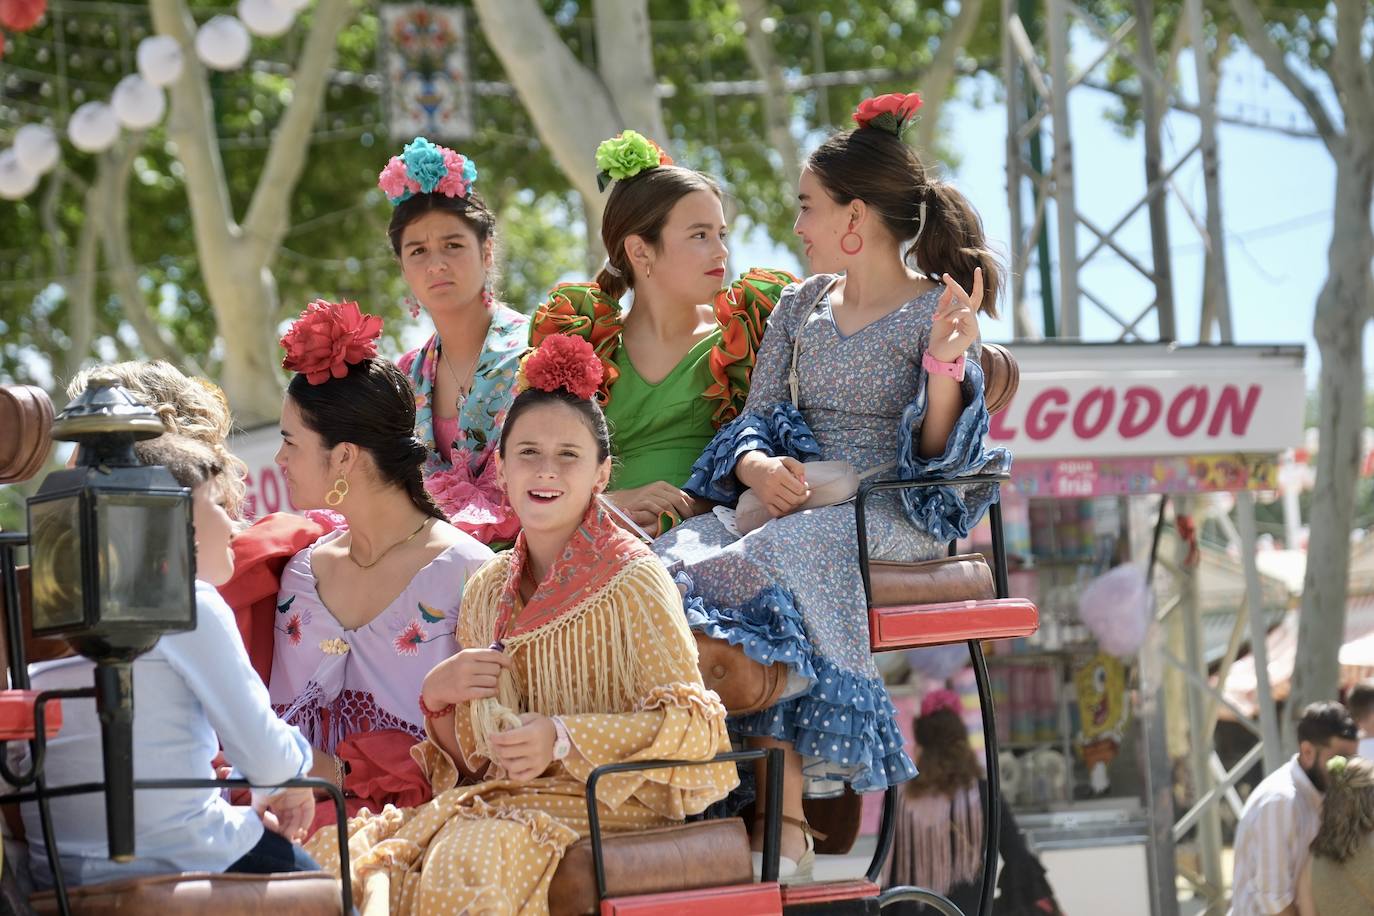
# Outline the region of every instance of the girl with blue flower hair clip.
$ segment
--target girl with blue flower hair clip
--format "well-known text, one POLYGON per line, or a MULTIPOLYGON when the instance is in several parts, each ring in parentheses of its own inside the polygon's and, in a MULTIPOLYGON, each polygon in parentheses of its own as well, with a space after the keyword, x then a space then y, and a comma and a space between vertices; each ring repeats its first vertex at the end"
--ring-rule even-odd
POLYGON ((496 217, 474 189, 479 169, 470 157, 417 136, 380 171, 378 184, 394 208, 387 233, 409 289, 410 316, 417 319, 422 308, 432 320, 436 332, 422 346, 405 354, 398 362, 416 389, 417 418, 415 436, 429 448, 424 470, 426 487, 452 523, 485 543, 500 547, 512 542, 519 526, 496 479, 492 450, 503 419, 513 399, 518 360, 526 347, 529 319, 498 301, 492 291, 496 276, 496 217))

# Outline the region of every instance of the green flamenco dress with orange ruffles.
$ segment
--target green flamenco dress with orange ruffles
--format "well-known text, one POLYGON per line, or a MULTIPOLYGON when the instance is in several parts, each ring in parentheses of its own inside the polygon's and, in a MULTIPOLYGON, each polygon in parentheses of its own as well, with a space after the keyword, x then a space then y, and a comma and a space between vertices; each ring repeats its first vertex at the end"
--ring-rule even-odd
POLYGON ((698 342, 660 382, 650 383, 640 375, 621 343, 623 318, 619 303, 607 296, 595 283, 562 284, 554 288, 531 322, 530 343, 535 348, 550 334, 576 334, 589 342, 607 369, 600 396, 610 426, 616 465, 611 485, 613 489, 630 489, 661 480, 680 487, 686 482, 692 466, 720 427, 737 416, 747 397, 750 375, 769 315, 785 286, 797 281, 789 272, 754 267, 716 294, 712 304, 719 327, 698 342))

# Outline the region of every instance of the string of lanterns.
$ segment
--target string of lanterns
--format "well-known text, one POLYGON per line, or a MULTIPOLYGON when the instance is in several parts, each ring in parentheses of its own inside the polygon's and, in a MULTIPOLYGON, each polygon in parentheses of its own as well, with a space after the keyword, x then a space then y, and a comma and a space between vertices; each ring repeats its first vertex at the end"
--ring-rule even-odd
MULTIPOLYGON (((118 140, 121 130, 142 131, 158 125, 165 115, 167 105, 165 87, 179 78, 184 70, 186 50, 170 35, 154 35, 141 40, 136 51, 137 72, 126 75, 116 85, 108 101, 87 101, 72 112, 65 127, 67 139, 80 152, 95 154, 107 150, 118 140)), ((205 66, 222 72, 241 68, 250 55, 252 36, 275 38, 287 33, 309 0, 238 0, 236 15, 216 15, 199 27, 194 38, 194 53, 205 66)), ((19 200, 34 192, 41 177, 51 171, 60 159, 61 149, 57 131, 44 124, 26 124, 16 131, 11 148, 0 151, 0 199, 19 200)), ((13 33, 31 29, 46 12, 47 0, 0 0, 0 27, 13 33)), ((0 56, 3 52, 4 38, 0 34, 0 56)))

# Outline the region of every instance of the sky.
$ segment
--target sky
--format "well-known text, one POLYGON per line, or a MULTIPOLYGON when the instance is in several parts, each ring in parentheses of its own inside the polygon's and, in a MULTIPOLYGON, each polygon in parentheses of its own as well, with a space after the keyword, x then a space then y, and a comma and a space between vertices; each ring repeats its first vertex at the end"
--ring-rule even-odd
MULTIPOLYGON (((1312 326, 1316 299, 1326 275, 1335 176, 1334 165, 1322 142, 1246 126, 1221 124, 1218 131, 1222 209, 1234 339, 1235 343, 1303 343, 1310 388, 1314 386, 1319 362, 1312 326)), ((1119 101, 1103 92, 1083 87, 1071 93, 1070 116, 1076 171, 1075 192, 1079 209, 1098 226, 1112 226, 1145 191, 1143 137, 1126 137, 1109 118, 1119 101)), ((948 175, 981 212, 990 241, 1001 250, 1009 253, 1010 223, 1006 197, 1005 110, 988 85, 968 79, 943 114, 945 140, 959 158, 948 175)), ((1195 154, 1174 178, 1187 209, 1171 194, 1168 209, 1178 335, 1183 343, 1197 342, 1205 242, 1188 215, 1188 207, 1202 219, 1206 211, 1200 154, 1195 154)), ((1261 122, 1306 127, 1300 107, 1249 52, 1239 52, 1226 61, 1218 97, 1221 114, 1261 122)), ((1129 264, 1106 251, 1082 269, 1079 284, 1133 319, 1151 300, 1152 288, 1129 264)), ((1201 131, 1196 117, 1175 111, 1166 118, 1162 133, 1166 168, 1195 143, 1201 131)), ((735 244, 734 264, 796 264, 789 252, 753 237, 735 244)), ((1080 310, 1084 339, 1115 340, 1120 328, 1085 299, 1080 310)), ((1151 247, 1144 207, 1126 226, 1120 244, 1147 264, 1151 247)), ((981 321, 984 337, 998 342, 1012 339, 1010 308, 1003 308, 1004 319, 981 321)), ((1192 101, 1192 62, 1186 54, 1180 64, 1183 98, 1192 101)), ((1039 319, 1040 299, 1033 275, 1027 284, 1032 314, 1039 319)), ((1366 374, 1370 370, 1374 331, 1365 326, 1366 374)), ((1088 251, 1095 237, 1079 229, 1079 257, 1088 251)), ((1092 50, 1080 37, 1075 56, 1088 56, 1092 50)), ((1141 324, 1151 338, 1156 330, 1152 318, 1141 324)))

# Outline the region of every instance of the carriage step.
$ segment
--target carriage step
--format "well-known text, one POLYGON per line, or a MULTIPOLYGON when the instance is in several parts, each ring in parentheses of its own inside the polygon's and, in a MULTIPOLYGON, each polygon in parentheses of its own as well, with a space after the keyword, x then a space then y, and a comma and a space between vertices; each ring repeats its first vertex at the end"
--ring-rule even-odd
POLYGON ((602 900, 600 912, 601 916, 766 916, 783 913, 779 886, 776 882, 756 883, 686 891, 623 897, 602 900))
MULTIPOLYGON (((2 690, 0 694, 0 741, 31 740, 35 738, 35 725, 34 708, 39 692, 30 690, 2 690)), ((46 737, 50 738, 60 731, 62 723, 62 712, 60 700, 50 699, 44 705, 44 723, 46 737)))
POLYGON ((1038 612, 1035 603, 1023 598, 992 598, 933 604, 899 605, 871 608, 869 612, 870 645, 873 651, 889 651, 962 642, 1022 637, 1032 635, 1038 629, 1038 612))

